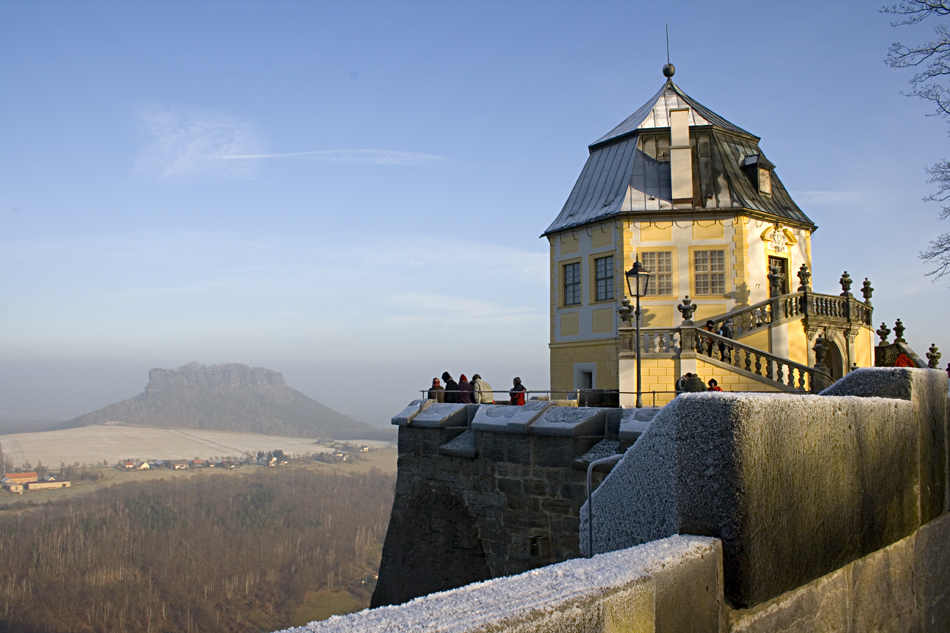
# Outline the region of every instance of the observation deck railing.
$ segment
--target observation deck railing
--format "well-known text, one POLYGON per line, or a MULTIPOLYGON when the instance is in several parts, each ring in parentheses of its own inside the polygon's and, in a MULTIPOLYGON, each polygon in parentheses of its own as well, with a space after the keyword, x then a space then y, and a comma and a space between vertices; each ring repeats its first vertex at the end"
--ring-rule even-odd
POLYGON ((783 295, 748 306, 737 308, 724 314, 708 319, 714 322, 717 332, 726 321, 732 321, 732 328, 734 338, 741 338, 774 324, 798 318, 808 318, 810 327, 829 327, 855 325, 872 326, 872 307, 868 304, 860 301, 851 296, 830 295, 815 293, 807 290, 783 295))
POLYGON ((621 328, 621 356, 635 357, 638 352, 643 359, 656 358, 675 358, 688 354, 700 358, 705 355, 710 360, 769 383, 784 391, 797 392, 806 392, 819 389, 830 383, 830 376, 826 370, 807 366, 744 344, 737 341, 694 326, 685 326, 670 328, 640 328, 640 349, 636 351, 633 327, 621 328))

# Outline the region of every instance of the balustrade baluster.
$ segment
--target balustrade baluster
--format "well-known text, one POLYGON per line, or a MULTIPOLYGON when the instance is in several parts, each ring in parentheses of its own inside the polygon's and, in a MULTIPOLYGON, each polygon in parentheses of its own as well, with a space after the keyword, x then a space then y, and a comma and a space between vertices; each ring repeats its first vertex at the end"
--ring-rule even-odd
POLYGON ((745 351, 744 349, 745 355, 745 370, 751 372, 752 367, 751 366, 751 356, 750 352, 747 348, 745 351))
POLYGON ((765 375, 769 380, 773 380, 773 375, 772 370, 773 360, 767 357, 765 359, 765 368, 766 372, 765 375))
POLYGON ((783 362, 779 362, 777 365, 777 381, 780 383, 794 388, 792 377, 794 368, 783 362), (787 380, 785 377, 785 371, 787 367, 789 373, 787 380))
POLYGON ((761 370, 761 355, 759 354, 755 354, 755 372, 756 374, 761 376, 762 375, 761 370))

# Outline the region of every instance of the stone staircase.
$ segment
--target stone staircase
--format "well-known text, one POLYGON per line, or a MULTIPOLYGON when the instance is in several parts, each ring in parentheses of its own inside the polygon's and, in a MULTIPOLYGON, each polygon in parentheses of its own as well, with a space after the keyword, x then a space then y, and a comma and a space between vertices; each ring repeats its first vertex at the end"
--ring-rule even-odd
POLYGON ((734 337, 730 339, 706 330, 686 319, 681 326, 670 328, 640 328, 640 350, 636 349, 634 326, 628 320, 619 327, 621 358, 639 356, 643 359, 697 358, 732 373, 769 386, 774 390, 795 393, 820 391, 833 382, 829 372, 819 361, 812 367, 741 342, 753 335, 795 321, 802 321, 810 349, 818 339, 820 332, 837 329, 845 331, 871 327, 872 308, 869 302, 861 302, 848 293, 839 296, 819 294, 807 290, 781 295, 710 318, 717 332, 728 321, 734 337))

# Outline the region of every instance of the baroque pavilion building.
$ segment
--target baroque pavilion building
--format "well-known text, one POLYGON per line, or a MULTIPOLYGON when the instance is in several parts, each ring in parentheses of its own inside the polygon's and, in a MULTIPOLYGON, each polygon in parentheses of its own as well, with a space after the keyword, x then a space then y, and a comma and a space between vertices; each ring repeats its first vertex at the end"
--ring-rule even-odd
POLYGON ((672 81, 673 65, 665 66, 666 83, 647 103, 589 147, 589 158, 560 213, 543 234, 550 242, 550 374, 554 398, 576 389, 619 390, 621 404, 632 404, 636 355, 640 354, 643 388, 646 404, 662 404, 672 399, 675 381, 688 372, 715 379, 728 391, 812 391, 854 368, 874 365, 869 282, 863 286, 864 301, 853 297, 847 272, 842 278, 842 294, 820 295, 810 289, 811 237, 817 226, 794 202, 760 147, 760 138, 733 124, 687 95, 672 81), (628 293, 624 275, 637 258, 650 273, 650 285, 641 300, 641 350, 635 350, 633 318, 621 303, 628 293), (729 343, 700 329, 711 319, 717 333, 725 323, 734 340, 729 343))

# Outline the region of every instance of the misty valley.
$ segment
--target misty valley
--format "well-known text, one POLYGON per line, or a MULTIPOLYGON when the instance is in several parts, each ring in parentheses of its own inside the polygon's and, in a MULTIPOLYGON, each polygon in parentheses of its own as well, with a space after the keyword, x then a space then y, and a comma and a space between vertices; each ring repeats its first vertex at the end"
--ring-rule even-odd
POLYGON ((286 386, 279 372, 234 364, 209 367, 194 363, 175 369, 153 369, 143 394, 68 421, 0 421, 0 463, 5 475, 0 493, 0 632, 82 632, 272 631, 366 608, 373 590, 393 499, 396 454, 387 440, 391 432, 371 427, 325 406, 286 386))

